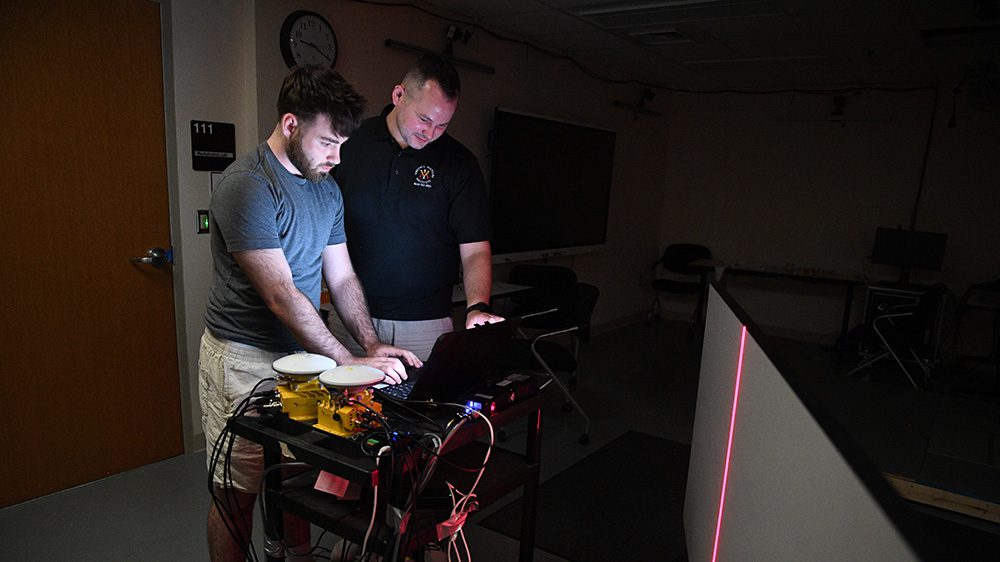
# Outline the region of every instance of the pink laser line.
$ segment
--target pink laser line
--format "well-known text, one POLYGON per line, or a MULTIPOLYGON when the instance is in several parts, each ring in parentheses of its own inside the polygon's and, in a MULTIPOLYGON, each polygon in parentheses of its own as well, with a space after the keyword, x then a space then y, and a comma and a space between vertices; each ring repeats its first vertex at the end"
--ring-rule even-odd
POLYGON ((742 372, 744 354, 747 330, 746 326, 742 326, 741 337, 735 387, 729 432, 722 487, 712 557, 712 562, 716 562, 726 493, 735 422, 742 372))

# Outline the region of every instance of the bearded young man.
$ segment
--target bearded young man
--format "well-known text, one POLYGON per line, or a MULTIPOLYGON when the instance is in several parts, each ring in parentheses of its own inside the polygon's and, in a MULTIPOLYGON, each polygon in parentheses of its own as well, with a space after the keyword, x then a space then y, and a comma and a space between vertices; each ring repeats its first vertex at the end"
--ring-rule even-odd
MULTIPOLYGON (((213 279, 205 316, 206 330, 202 338, 199 362, 202 421, 209 453, 236 408, 262 380, 274 377, 273 361, 290 353, 303 350, 332 358, 339 364, 367 365, 383 371, 386 383, 397 383, 406 377, 402 360, 416 367, 421 363, 412 352, 378 342, 360 284, 354 272, 346 244, 342 196, 336 182, 328 174, 340 161, 340 146, 359 125, 364 99, 332 69, 316 66, 295 67, 284 80, 277 103, 278 122, 269 138, 228 167, 213 194, 210 208, 213 279), (326 282, 333 305, 362 349, 356 357, 330 333, 319 313, 321 280, 326 282)), ((252 526, 253 504, 263 472, 263 458, 260 446, 236 437, 230 459, 231 481, 223 478, 222 466, 212 466, 215 498, 208 517, 208 537, 211 560, 244 560, 252 526)), ((287 560, 310 560, 309 525, 299 518, 285 517, 285 539, 287 560)), ((269 380, 257 390, 273 388, 275 382, 269 380)))

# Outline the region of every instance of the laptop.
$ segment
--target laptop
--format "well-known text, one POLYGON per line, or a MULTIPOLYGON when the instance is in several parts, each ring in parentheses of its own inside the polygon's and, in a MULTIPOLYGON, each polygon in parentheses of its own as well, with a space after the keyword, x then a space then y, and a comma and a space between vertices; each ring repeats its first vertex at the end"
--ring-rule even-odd
POLYGON ((499 358, 505 351, 513 332, 511 323, 504 321, 473 328, 443 334, 437 339, 427 360, 421 368, 407 367, 408 380, 396 385, 377 385, 375 390, 393 399, 415 401, 456 402, 483 383, 499 358))

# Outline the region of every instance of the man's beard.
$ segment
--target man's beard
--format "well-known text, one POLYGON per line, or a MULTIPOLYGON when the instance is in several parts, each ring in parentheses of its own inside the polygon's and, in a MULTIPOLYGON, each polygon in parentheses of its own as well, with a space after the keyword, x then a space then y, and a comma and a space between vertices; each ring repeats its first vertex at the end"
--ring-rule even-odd
POLYGON ((308 181, 315 183, 321 182, 327 178, 329 173, 310 166, 308 158, 304 152, 299 131, 295 131, 289 139, 288 157, 290 161, 308 181))

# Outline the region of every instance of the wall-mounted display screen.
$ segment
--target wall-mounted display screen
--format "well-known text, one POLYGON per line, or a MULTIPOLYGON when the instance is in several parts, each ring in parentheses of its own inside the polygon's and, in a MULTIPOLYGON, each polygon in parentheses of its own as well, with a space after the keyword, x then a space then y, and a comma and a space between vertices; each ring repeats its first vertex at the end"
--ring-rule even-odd
POLYGON ((604 244, 606 239, 615 145, 615 132, 608 130, 515 112, 497 107, 494 114, 491 189, 493 235, 492 248, 494 254, 511 260, 516 253, 526 258, 563 253, 604 244))

